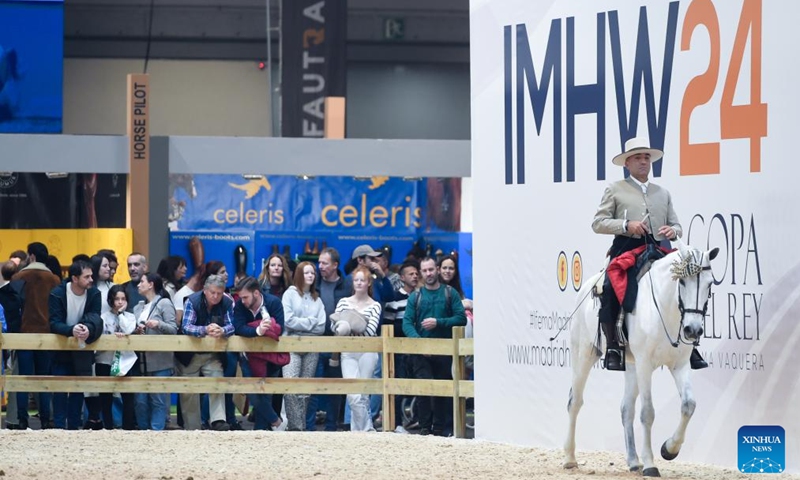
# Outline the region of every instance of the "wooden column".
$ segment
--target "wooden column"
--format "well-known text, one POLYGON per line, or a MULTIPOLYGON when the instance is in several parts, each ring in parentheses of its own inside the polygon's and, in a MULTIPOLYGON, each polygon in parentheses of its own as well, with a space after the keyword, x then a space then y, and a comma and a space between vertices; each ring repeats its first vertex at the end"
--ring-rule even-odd
MULTIPOLYGON (((387 385, 387 381, 395 378, 395 370, 394 353, 390 353, 387 347, 387 341, 393 337, 394 330, 392 325, 384 325, 382 328, 383 348, 382 352, 383 402, 382 427, 384 432, 394 432, 397 420, 395 417, 395 406, 396 398, 395 394, 390 394, 387 385)), ((399 419, 402 424, 402 419, 399 419)))
POLYGON ((345 97, 326 97, 324 101, 324 138, 331 139, 345 139, 346 115, 346 101, 345 97))
MULTIPOLYGON (((133 230, 133 251, 140 252, 149 258, 150 165, 150 138, 149 105, 150 101, 149 90, 149 74, 128 74, 127 79, 127 134, 129 138, 129 172, 127 184, 127 194, 126 225, 133 230)), ((119 252, 123 257, 129 252, 119 252)))
POLYGON ((465 369, 464 362, 464 358, 460 354, 460 341, 464 338, 465 332, 465 327, 455 327, 452 329, 453 351, 452 357, 453 373, 453 433, 456 438, 466 438, 466 399, 461 397, 460 390, 460 380, 464 380, 464 373, 465 369))

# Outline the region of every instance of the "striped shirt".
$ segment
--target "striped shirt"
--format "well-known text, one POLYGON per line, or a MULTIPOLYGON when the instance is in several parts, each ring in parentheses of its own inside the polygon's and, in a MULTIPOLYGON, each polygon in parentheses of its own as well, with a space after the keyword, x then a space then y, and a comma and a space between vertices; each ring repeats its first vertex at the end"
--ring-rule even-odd
POLYGON ((359 310, 350 300, 350 297, 345 297, 339 301, 334 312, 340 312, 346 310, 356 310, 367 318, 367 325, 365 331, 359 335, 354 334, 354 336, 377 336, 381 313, 381 307, 378 302, 374 302, 363 310, 359 310))
POLYGON ((395 291, 395 300, 386 304, 384 315, 385 323, 394 325, 394 337, 406 337, 402 330, 402 325, 404 313, 408 302, 409 295, 403 287, 395 291))

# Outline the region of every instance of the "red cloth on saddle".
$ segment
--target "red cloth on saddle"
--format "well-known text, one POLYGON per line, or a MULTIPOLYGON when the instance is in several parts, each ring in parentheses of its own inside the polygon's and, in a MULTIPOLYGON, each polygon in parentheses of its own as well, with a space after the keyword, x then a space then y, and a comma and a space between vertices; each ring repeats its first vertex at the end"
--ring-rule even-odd
POLYGON ((617 298, 620 304, 622 304, 627 290, 628 277, 627 270, 631 267, 635 265, 637 257, 645 250, 646 246, 641 246, 626 252, 618 256, 611 261, 607 268, 607 275, 617 298))

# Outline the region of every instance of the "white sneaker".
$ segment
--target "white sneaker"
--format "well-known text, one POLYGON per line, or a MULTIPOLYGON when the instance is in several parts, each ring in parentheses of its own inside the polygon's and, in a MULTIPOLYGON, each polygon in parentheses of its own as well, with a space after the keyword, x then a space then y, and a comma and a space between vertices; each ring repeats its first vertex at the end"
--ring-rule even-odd
POLYGON ((273 427, 272 430, 277 432, 281 432, 286 431, 287 426, 287 422, 286 420, 282 420, 282 423, 276 427, 273 427))
POLYGON ((409 434, 409 433, 402 425, 398 425, 394 431, 394 433, 403 434, 409 434))

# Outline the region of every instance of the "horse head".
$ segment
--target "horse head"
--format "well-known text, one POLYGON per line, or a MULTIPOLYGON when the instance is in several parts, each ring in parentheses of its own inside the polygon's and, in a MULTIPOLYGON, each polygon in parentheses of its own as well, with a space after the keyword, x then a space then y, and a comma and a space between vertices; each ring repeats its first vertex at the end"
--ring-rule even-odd
POLYGON ((697 343, 703 333, 703 326, 714 279, 710 263, 718 254, 719 248, 714 248, 708 251, 703 251, 685 244, 679 238, 676 242, 679 252, 679 258, 672 265, 670 269, 673 278, 679 282, 678 293, 679 310, 681 315, 681 333, 687 341, 697 343))

